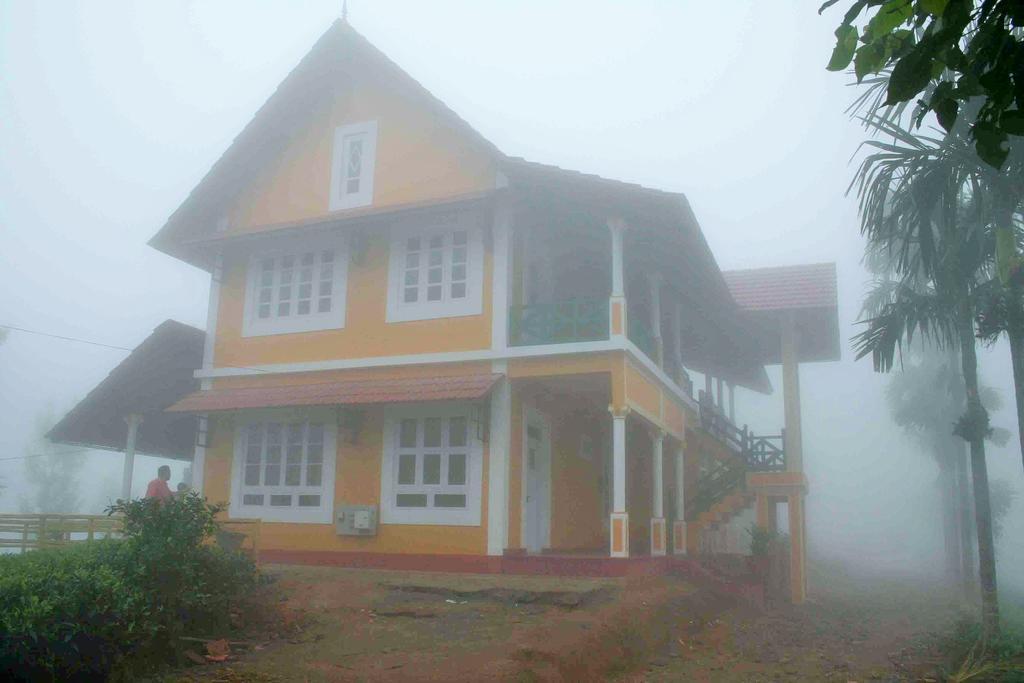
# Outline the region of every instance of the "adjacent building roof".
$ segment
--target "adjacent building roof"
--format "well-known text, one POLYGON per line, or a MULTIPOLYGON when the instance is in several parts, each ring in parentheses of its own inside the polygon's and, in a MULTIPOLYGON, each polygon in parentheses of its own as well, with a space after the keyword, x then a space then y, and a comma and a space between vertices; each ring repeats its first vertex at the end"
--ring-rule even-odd
POLYGON ((744 270, 724 271, 723 275, 734 299, 742 309, 759 311, 816 308, 837 308, 837 293, 836 270, 834 263, 759 268, 744 270))
POLYGON ((735 301, 757 331, 756 340, 760 347, 762 361, 769 364, 781 363, 781 324, 796 325, 798 358, 800 362, 840 360, 837 284, 835 263, 818 264, 725 271, 723 275, 735 301))
POLYGON ((166 320, 119 364, 46 435, 51 441, 122 452, 126 446, 127 430, 126 415, 141 414, 143 418, 137 434, 136 452, 191 460, 197 427, 195 416, 164 413, 165 409, 200 387, 193 374, 202 364, 205 335, 203 331, 173 320, 166 320))
POLYGON ((487 396, 502 374, 481 374, 376 380, 358 380, 281 386, 225 388, 194 392, 168 408, 169 412, 180 413, 185 412, 198 413, 280 407, 348 405, 368 405, 448 400, 478 400, 487 396))

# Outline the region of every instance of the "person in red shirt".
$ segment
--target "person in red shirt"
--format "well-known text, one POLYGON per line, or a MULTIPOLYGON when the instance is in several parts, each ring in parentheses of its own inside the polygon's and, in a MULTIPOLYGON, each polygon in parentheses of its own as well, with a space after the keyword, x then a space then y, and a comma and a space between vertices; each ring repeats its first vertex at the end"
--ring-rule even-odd
POLYGON ((158 468, 158 477, 149 482, 146 492, 145 498, 156 498, 162 500, 170 499, 173 495, 167 483, 171 477, 170 466, 163 465, 158 468))

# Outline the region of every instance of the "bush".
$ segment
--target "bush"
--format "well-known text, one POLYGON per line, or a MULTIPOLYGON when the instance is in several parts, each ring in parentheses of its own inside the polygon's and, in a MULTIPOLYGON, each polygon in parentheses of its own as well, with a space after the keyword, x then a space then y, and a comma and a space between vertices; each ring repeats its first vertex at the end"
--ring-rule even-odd
POLYGON ((146 500, 119 503, 109 511, 124 514, 125 538, 57 549, 0 557, 0 669, 22 680, 96 680, 146 664, 173 659, 178 650, 179 636, 186 633, 204 635, 227 625, 232 602, 248 592, 257 582, 256 568, 247 557, 211 546, 207 541, 217 528, 213 517, 220 508, 206 504, 197 494, 191 494, 165 502, 146 500))

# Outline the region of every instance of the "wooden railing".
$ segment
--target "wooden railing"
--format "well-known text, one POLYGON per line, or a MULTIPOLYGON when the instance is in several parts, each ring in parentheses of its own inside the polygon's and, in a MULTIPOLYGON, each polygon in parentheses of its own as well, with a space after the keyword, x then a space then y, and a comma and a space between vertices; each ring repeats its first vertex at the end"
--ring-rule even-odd
POLYGON ((695 495, 686 501, 686 513, 687 519, 694 520, 702 513, 708 510, 720 500, 745 484, 746 468, 741 460, 735 459, 715 460, 711 468, 698 479, 695 495))
MULTIPOLYGON (((75 543, 87 542, 104 538, 119 537, 123 529, 122 518, 116 515, 25 514, 0 514, 0 549, 7 548, 18 549, 23 553, 29 550, 60 547, 75 543)), ((213 540, 221 547, 227 550, 239 550, 251 555, 255 562, 259 562, 261 523, 259 519, 240 518, 219 521, 220 527, 213 540)))
POLYGON ((749 436, 745 453, 748 470, 756 472, 773 472, 786 470, 786 462, 783 435, 774 436, 749 436))
POLYGON ((576 300, 511 307, 509 311, 509 343, 513 346, 555 344, 609 339, 609 304, 607 299, 596 300, 576 300))
POLYGON ((64 546, 72 543, 83 542, 119 535, 122 529, 121 517, 102 515, 39 514, 0 514, 0 548, 17 548, 24 552, 28 550, 64 546))

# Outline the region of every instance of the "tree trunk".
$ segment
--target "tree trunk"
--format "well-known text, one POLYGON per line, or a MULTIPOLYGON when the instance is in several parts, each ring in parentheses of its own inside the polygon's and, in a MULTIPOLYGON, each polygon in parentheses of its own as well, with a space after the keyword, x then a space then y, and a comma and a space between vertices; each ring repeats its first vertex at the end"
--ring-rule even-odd
MULTIPOLYGON (((1017 413, 1019 442, 1021 449, 1022 466, 1024 466, 1024 334, 1022 334, 1022 326, 1017 319, 1017 314, 1011 313, 1008 332, 1014 381, 1016 413, 1017 413)), ((1015 286, 1011 291, 1011 309, 1019 308, 1020 298, 1015 286)))
POLYGON ((960 537, 962 590, 965 599, 969 600, 974 598, 976 587, 976 580, 974 554, 974 536, 972 529, 974 524, 973 499, 968 481, 968 474, 969 464, 966 443, 957 440, 955 453, 958 513, 958 526, 960 537))
POLYGON ((966 433, 965 438, 969 438, 979 559, 979 580, 981 592, 983 636, 989 640, 999 635, 1000 628, 994 546, 984 441, 987 428, 987 416, 980 400, 977 373, 977 362, 972 312, 965 296, 959 321, 962 370, 967 394, 966 433))
POLYGON ((958 500, 955 475, 955 465, 952 459, 951 447, 947 444, 943 444, 936 454, 939 462, 940 472, 939 477, 940 499, 945 555, 945 570, 946 580, 952 585, 957 585, 961 583, 961 557, 960 538, 958 526, 958 500))

